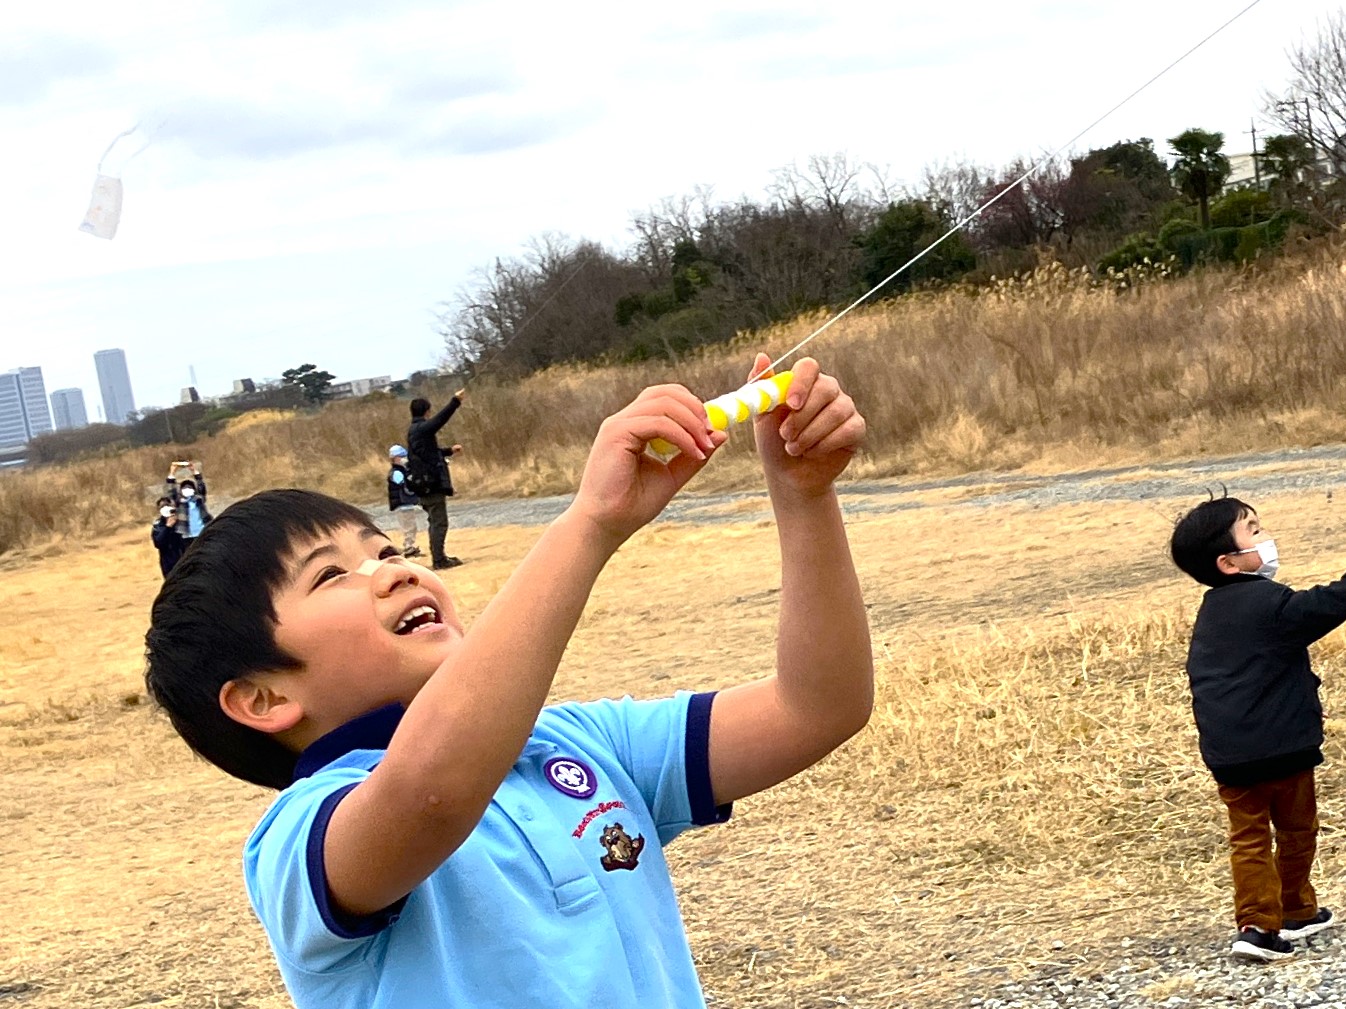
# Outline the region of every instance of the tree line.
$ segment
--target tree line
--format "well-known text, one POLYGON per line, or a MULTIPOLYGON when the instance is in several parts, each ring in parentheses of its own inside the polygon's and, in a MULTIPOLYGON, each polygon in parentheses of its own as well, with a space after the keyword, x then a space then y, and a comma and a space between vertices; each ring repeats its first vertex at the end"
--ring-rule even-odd
POLYGON ((876 167, 841 154, 812 156, 806 163, 776 170, 763 198, 717 201, 708 188, 664 201, 631 219, 632 245, 616 252, 591 241, 545 235, 533 240, 525 254, 481 269, 444 307, 438 321, 450 368, 464 373, 522 374, 565 361, 675 359, 702 346, 811 310, 835 310, 882 283, 875 297, 893 297, 930 284, 982 281, 1031 269, 1046 259, 1103 272, 1163 262, 1177 272, 1210 261, 1247 261, 1278 247, 1293 229, 1326 230, 1346 220, 1346 14, 1338 12, 1316 37, 1289 53, 1293 79, 1283 94, 1266 93, 1264 113, 1277 129, 1255 154, 1255 178, 1230 188, 1231 165, 1222 133, 1194 128, 1167 139, 1162 155, 1151 138, 1127 139, 1080 154, 990 167, 963 162, 929 166, 915 185, 895 185, 876 167), (927 246, 968 218, 966 225, 897 277, 884 281, 927 246))

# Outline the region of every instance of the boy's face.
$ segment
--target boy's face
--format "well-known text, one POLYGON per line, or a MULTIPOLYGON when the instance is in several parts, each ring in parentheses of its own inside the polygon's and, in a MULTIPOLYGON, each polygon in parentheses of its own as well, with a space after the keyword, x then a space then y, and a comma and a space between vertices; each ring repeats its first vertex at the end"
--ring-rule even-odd
POLYGON ((1247 552, 1225 554, 1219 559, 1232 565, 1236 572, 1255 574, 1263 562, 1254 548, 1259 543, 1267 539, 1268 535, 1262 528, 1258 515, 1254 512, 1249 511, 1236 520, 1231 529, 1234 541, 1238 550, 1247 552))
POLYGON ((302 669, 285 676, 284 690, 304 708, 305 734, 314 738, 358 716, 393 702, 408 704, 461 640, 463 631, 447 589, 433 572, 403 559, 386 537, 372 530, 351 526, 296 546, 287 562, 288 580, 279 587, 273 599, 278 621, 274 636, 278 647, 302 663, 302 669))

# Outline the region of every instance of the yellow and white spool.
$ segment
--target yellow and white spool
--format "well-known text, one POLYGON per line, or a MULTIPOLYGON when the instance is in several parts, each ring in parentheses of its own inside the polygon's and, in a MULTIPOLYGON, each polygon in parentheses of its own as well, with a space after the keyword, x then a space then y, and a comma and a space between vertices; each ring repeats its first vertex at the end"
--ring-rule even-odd
MULTIPOLYGON (((771 412, 784 402, 793 378, 792 372, 786 370, 776 375, 750 382, 735 391, 703 403, 711 427, 716 430, 725 431, 763 413, 771 412)), ((648 443, 647 450, 662 462, 667 462, 679 454, 679 448, 663 439, 657 438, 648 443)))

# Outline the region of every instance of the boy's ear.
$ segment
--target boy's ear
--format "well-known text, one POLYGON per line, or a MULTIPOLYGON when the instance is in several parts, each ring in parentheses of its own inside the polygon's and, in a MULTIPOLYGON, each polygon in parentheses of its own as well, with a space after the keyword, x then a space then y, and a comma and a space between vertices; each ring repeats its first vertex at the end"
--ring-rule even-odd
POLYGON ((241 677, 227 682, 220 688, 219 701, 221 709, 232 719, 241 724, 270 735, 281 733, 293 728, 304 716, 303 708, 297 700, 289 697, 261 678, 241 677))
POLYGON ((1218 571, 1222 574, 1228 576, 1237 575, 1241 573, 1241 569, 1234 563, 1230 554, 1222 554, 1216 558, 1216 566, 1218 571))

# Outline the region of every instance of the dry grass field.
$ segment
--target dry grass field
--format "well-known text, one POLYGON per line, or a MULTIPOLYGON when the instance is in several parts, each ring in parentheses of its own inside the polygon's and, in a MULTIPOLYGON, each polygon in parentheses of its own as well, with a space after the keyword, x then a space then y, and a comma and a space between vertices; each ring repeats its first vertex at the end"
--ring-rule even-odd
MULTIPOLYGON (((707 992, 717 1007, 957 1006, 992 982, 1053 962, 1085 975, 1116 959, 1125 941, 1197 932, 1222 940, 1230 924, 1219 802, 1197 757, 1182 671, 1186 629, 1199 592, 1169 568, 1162 550, 1178 501, 987 509, 932 491, 922 507, 852 520, 850 533, 870 608, 880 685, 872 725, 822 765, 769 793, 740 802, 731 824, 680 838, 670 851, 688 930, 707 992)), ((166 1006, 277 1009, 288 1006, 263 935, 247 907, 239 871, 240 845, 269 797, 193 759, 142 696, 140 642, 159 577, 147 534, 139 530, 15 550, 0 559, 0 775, 0 882, 6 925, 0 936, 0 1005, 33 1008, 166 1006)), ((771 660, 775 609, 774 532, 768 523, 750 521, 710 527, 656 524, 623 548, 603 577, 556 681, 556 698, 714 688, 765 672, 771 660)), ((1346 569, 1339 503, 1306 493, 1256 501, 1281 545, 1286 580, 1302 586, 1346 569)), ((1329 713, 1328 765, 1321 776, 1324 836, 1318 873, 1326 900, 1343 890, 1340 679, 1346 659, 1339 631, 1315 648, 1329 713)), ((453 550, 471 561, 449 578, 468 618, 480 610, 539 532, 532 527, 455 532, 453 550)))
MULTIPOLYGON (((1345 233, 1304 245, 1295 254, 1242 269, 1208 269, 1175 279, 1093 277, 1048 264, 1031 274, 979 288, 951 288, 867 306, 846 317, 809 348, 860 403, 869 423, 868 450, 853 468, 855 477, 1094 465, 1346 441, 1346 237, 1345 233)), ((157 483, 171 458, 202 459, 213 491, 238 496, 278 485, 304 486, 360 502, 382 498, 387 445, 404 440, 408 419, 406 400, 376 396, 331 404, 316 412, 244 414, 216 435, 186 445, 142 448, 0 475, 0 553, 42 545, 54 537, 88 538, 152 518, 157 483)), ((490 372, 470 383, 466 405, 445 428, 443 441, 467 447, 454 461, 455 482, 470 495, 531 496, 573 491, 598 423, 649 384, 678 381, 707 399, 741 384, 757 348, 780 354, 815 330, 827 316, 804 316, 683 359, 607 367, 559 366, 512 383, 490 372)), ((752 466, 747 439, 735 439, 696 486, 703 491, 742 486, 752 466)), ((455 383, 421 390, 438 406, 447 400, 455 383)))
MULTIPOLYGON (((1230 922, 1221 810, 1197 755, 1181 663, 1198 591, 1168 566, 1163 547, 1179 502, 977 506, 968 486, 923 490, 920 508, 857 510, 849 528, 870 611, 878 669, 878 706, 869 728, 830 759, 786 785, 739 804, 732 824, 680 839, 670 851, 696 958, 714 1007, 959 1006, 989 986, 1043 967, 1089 976, 1153 940, 1223 940, 1230 922)), ((172 457, 203 459, 217 505, 267 486, 303 485, 365 504, 382 499, 386 446, 405 432, 406 403, 379 398, 331 405, 314 414, 248 414, 195 445, 145 448, 0 476, 0 894, 0 1007, 279 1009, 289 1004, 240 884, 240 845, 270 797, 194 760, 143 696, 140 643, 160 575, 147 533, 159 477, 172 457)), ((1336 237, 1273 264, 1159 282, 1099 281, 1051 267, 979 290, 932 292, 855 312, 815 347, 867 414, 871 438, 849 476, 869 480, 999 470, 1050 472, 1346 441, 1346 239, 1336 237)), ((742 500, 720 508, 726 525, 657 524, 632 541, 605 572, 555 683, 556 699, 719 687, 764 672, 771 661, 777 587, 773 528, 742 500)), ((740 382, 751 353, 744 343, 674 363, 554 370, 514 383, 479 380, 443 439, 467 445, 453 472, 468 495, 522 497, 573 490, 596 424, 646 383, 677 380, 707 398, 740 382)), ((1301 586, 1346 570, 1344 525, 1322 492, 1288 491, 1255 501, 1281 544, 1287 580, 1301 586)), ((1340 631, 1315 647, 1330 721, 1319 876, 1326 902, 1343 890, 1340 677, 1346 662, 1340 631)), ((455 530, 450 548, 471 562, 449 576, 467 618, 480 611, 536 537, 536 527, 455 530)), ((738 436, 694 484, 697 493, 756 486, 748 439, 738 436)), ((787 348, 823 320, 803 318, 752 337, 752 347, 787 348)), ((1167 481, 1160 467, 1115 479, 1167 481)))

